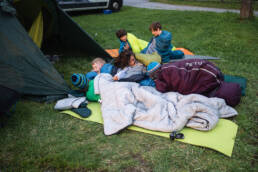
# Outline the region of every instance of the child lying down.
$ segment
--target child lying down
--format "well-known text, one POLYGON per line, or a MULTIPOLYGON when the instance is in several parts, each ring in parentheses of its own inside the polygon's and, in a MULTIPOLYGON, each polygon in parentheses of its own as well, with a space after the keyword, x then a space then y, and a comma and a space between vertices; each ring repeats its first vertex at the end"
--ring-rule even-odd
POLYGON ((128 78, 132 77, 130 76, 140 75, 144 76, 146 72, 146 67, 142 64, 137 61, 136 60, 135 56, 133 52, 129 50, 124 50, 124 51, 120 53, 119 57, 116 59, 115 60, 115 64, 114 64, 118 69, 118 71, 113 78, 115 80, 120 80, 128 78))

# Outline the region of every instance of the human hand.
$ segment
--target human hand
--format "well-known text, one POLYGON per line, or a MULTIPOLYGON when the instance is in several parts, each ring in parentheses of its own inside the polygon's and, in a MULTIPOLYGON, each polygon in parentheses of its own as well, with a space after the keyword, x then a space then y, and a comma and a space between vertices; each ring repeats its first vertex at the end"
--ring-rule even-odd
POLYGON ((124 47, 124 49, 129 49, 129 47, 128 42, 124 47))
POLYGON ((119 77, 115 76, 114 75, 113 80, 117 81, 115 80, 118 80, 118 78, 119 77))

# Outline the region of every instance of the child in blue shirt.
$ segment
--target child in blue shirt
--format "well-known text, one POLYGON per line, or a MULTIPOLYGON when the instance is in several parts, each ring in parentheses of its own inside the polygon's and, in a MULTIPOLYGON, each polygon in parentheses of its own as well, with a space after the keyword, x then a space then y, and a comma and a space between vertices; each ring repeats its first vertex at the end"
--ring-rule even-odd
POLYGON ((146 54, 151 54, 155 52, 156 52, 161 56, 162 62, 162 63, 166 63, 170 61, 172 59, 179 59, 183 58, 184 54, 182 51, 178 50, 172 51, 173 45, 171 44, 172 36, 170 32, 163 30, 161 24, 158 22, 154 22, 150 25, 149 29, 151 32, 153 36, 149 43, 147 47, 140 52, 146 54))

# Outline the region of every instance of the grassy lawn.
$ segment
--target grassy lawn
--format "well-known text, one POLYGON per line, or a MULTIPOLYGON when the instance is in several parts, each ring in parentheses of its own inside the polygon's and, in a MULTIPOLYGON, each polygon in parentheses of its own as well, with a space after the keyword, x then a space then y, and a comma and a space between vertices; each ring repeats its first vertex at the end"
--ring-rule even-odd
MULTIPOLYGON (((170 4, 179 5, 197 6, 202 7, 220 8, 227 9, 240 9, 241 7, 241 1, 239 0, 224 0, 223 4, 220 0, 150 0, 150 2, 158 2, 170 4)), ((254 1, 253 2, 253 6, 254 10, 258 10, 258 3, 254 1)))
MULTIPOLYGON (((197 171, 258 171, 257 159, 258 155, 257 147, 258 97, 258 18, 251 21, 239 21, 239 15, 230 13, 222 13, 167 11, 143 9, 124 7, 121 12, 105 15, 101 13, 76 16, 72 18, 84 29, 101 45, 105 48, 119 48, 119 42, 114 34, 121 27, 145 40, 150 40, 151 34, 147 28, 152 21, 160 21, 163 25, 163 29, 173 32, 173 44, 178 47, 184 47, 199 55, 208 55, 222 58, 220 60, 214 61, 221 69, 226 74, 242 76, 248 79, 246 94, 236 108, 240 115, 231 119, 239 126, 233 153, 231 158, 212 150, 179 142, 173 142, 165 138, 127 130, 116 135, 104 136, 102 125, 96 123, 80 120, 53 110, 54 104, 39 103, 28 101, 21 101, 17 104, 15 113, 7 119, 1 119, 6 125, 0 129, 0 171, 110 171, 197 171)), ((62 58, 60 62, 54 66, 63 74, 70 86, 71 84, 69 79, 72 73, 79 72, 85 73, 90 70, 90 61, 85 57, 78 58, 62 58)))

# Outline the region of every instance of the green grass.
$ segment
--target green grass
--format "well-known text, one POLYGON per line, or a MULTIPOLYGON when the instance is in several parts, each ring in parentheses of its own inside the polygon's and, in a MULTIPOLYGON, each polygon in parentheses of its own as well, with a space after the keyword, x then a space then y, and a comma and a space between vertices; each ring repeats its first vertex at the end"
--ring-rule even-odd
MULTIPOLYGON (((229 9, 240 9, 241 7, 241 2, 243 1, 237 0, 224 0, 224 2, 222 2, 219 0, 150 0, 150 2, 159 2, 168 4, 179 5, 195 6, 202 7, 218 8, 229 9)), ((253 2, 253 8, 254 10, 258 10, 258 3, 254 1, 253 2)))
MULTIPOLYGON (((239 126, 233 153, 231 158, 212 150, 179 142, 171 142, 169 139, 128 130, 123 130, 120 134, 109 136, 103 135, 103 126, 96 123, 79 120, 68 115, 61 114, 54 110, 54 103, 49 104, 26 101, 21 101, 17 104, 15 113, 6 120, 1 119, 6 125, 0 129, 0 171, 121 171, 227 171, 258 171, 257 152, 258 80, 258 22, 257 18, 253 20, 240 21, 238 14, 226 13, 221 14, 202 12, 187 12, 152 10, 124 7, 121 12, 105 15, 100 13, 81 16, 74 16, 73 19, 83 28, 101 45, 105 48, 119 48, 119 42, 114 33, 121 27, 145 40, 150 40, 151 34, 147 28, 152 21, 160 21, 164 29, 173 32, 173 44, 178 47, 184 47, 199 55, 208 55, 222 58, 214 62, 226 74, 242 76, 248 79, 246 94, 236 108, 240 115, 231 119, 239 126)), ((85 73, 90 70, 90 60, 80 56, 80 58, 64 58, 55 66, 64 76, 66 81, 71 85, 69 78, 73 72, 81 72, 85 73)))

